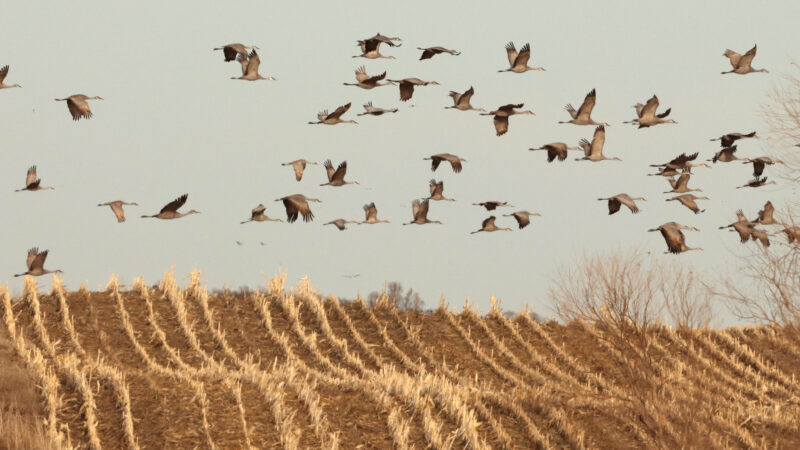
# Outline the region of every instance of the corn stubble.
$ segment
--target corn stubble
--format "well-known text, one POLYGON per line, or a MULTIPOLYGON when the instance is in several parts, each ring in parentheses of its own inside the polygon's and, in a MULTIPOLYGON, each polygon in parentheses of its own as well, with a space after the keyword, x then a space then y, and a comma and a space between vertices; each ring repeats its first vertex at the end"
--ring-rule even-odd
POLYGON ((333 296, 323 300, 306 279, 287 291, 285 275, 275 276, 263 291, 209 294, 199 273, 192 273, 187 287, 181 288, 171 272, 157 286, 149 287, 139 278, 127 291, 113 275, 104 292, 67 292, 57 276, 49 293, 40 293, 32 279, 27 279, 23 294, 16 299, 1 287, 3 326, 14 351, 35 384, 41 405, 40 432, 51 448, 160 448, 165 445, 197 448, 354 448, 358 445, 381 448, 606 448, 791 447, 800 445, 800 382, 800 346, 795 335, 775 326, 716 330, 652 324, 642 330, 576 321, 564 325, 536 323, 526 311, 508 319, 493 298, 490 312, 482 316, 469 301, 458 314, 443 304, 430 314, 399 310, 383 295, 371 309, 361 299, 343 303, 333 296))

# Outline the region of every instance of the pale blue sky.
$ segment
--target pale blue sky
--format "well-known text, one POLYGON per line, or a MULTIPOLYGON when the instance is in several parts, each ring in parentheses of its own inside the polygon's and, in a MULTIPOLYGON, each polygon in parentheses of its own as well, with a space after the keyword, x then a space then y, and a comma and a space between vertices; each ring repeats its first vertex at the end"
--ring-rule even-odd
MULTIPOLYGON (((11 64, 8 81, 24 88, 0 91, 0 121, 3 130, 1 276, 15 290, 22 285, 10 275, 24 270, 25 251, 32 246, 51 249, 47 267, 62 268, 67 285, 101 285, 113 271, 127 283, 136 275, 154 283, 174 264, 177 275, 201 268, 212 286, 263 286, 264 277, 286 267, 291 281, 305 275, 322 291, 348 297, 374 290, 385 280, 397 280, 418 290, 430 306, 442 295, 455 306, 468 296, 485 311, 491 294, 502 299, 504 308, 518 310, 525 301, 548 317, 547 284, 557 266, 570 263, 582 252, 641 246, 666 261, 664 240, 645 230, 673 220, 702 229, 688 236, 688 244, 706 249, 676 257, 704 272, 726 266, 741 249, 735 236, 716 227, 731 222, 738 207, 752 217, 768 198, 778 205, 795 192, 784 183, 755 190, 734 189, 751 178, 751 167, 734 163, 696 170, 692 183, 713 199, 699 217, 677 204, 665 202, 666 179, 646 176, 648 164, 666 161, 680 153, 699 151, 704 161, 718 149, 709 139, 730 131, 767 131, 757 109, 797 52, 799 3, 795 2, 575 2, 483 2, 309 3, 287 2, 137 2, 122 6, 111 2, 12 2, 2 8, 0 65, 11 64), (592 87, 599 93, 594 118, 613 124, 607 131, 606 153, 624 162, 582 162, 546 163, 544 154, 526 149, 557 140, 574 145, 594 128, 556 124, 568 118, 562 107, 569 102, 577 106, 592 87), (471 202, 502 200, 544 215, 523 231, 471 234, 489 214, 471 202), (473 106, 488 108, 521 101, 537 115, 512 117, 509 134, 496 138, 490 117, 442 108, 451 105, 448 90, 462 91, 474 85, 473 106), (362 63, 371 75, 387 69, 389 78, 417 77, 442 84, 417 89, 411 102, 400 103, 396 86, 367 91, 342 85, 362 63), (265 203, 269 216, 286 218, 277 198, 297 192, 324 200, 313 206, 314 223, 240 223, 258 203, 265 203), (276 82, 238 82, 239 64, 225 63, 213 47, 232 42, 259 45, 263 75, 277 77, 276 82), (351 119, 369 99, 377 106, 401 108, 397 115, 358 118, 360 125, 308 126, 318 112, 352 101, 351 119), (298 158, 349 162, 348 177, 361 186, 323 187, 324 169, 311 166, 300 184, 282 163, 298 158), (619 123, 635 117, 632 106, 655 93, 680 124, 637 130, 619 123), (445 224, 401 227, 411 217, 410 200, 426 195, 430 177, 445 180, 445 194, 458 202, 432 202, 429 217, 445 224), (381 49, 398 60, 357 60, 355 41, 378 32, 403 38, 403 47, 381 49), (719 75, 730 67, 722 52, 728 47, 743 53, 755 43, 760 47, 753 66, 770 69, 771 74, 719 75), (496 73, 507 66, 504 44, 532 43, 533 63, 547 72, 496 73), (595 199, 622 192, 647 197, 640 214, 606 215, 606 205, 595 199), (389 225, 352 227, 344 233, 322 223, 338 218, 363 220, 362 204, 374 201, 389 225), (73 123, 64 104, 52 100, 77 93, 106 98, 92 104, 94 118, 73 123), (190 193, 186 208, 203 212, 177 221, 141 220, 184 192, 190 193), (445 165, 433 174, 423 156, 450 151, 469 160, 458 176, 445 165), (31 164, 37 164, 44 185, 56 186, 56 191, 17 193, 31 164), (139 202, 140 207, 128 207, 128 222, 118 225, 109 210, 94 205, 116 199, 139 202), (420 62, 417 48, 435 45, 461 50, 462 56, 441 55, 420 62)), ((743 142, 739 155, 755 157, 765 153, 768 140, 743 142)), ((499 226, 516 226, 510 218, 499 218, 499 226)))

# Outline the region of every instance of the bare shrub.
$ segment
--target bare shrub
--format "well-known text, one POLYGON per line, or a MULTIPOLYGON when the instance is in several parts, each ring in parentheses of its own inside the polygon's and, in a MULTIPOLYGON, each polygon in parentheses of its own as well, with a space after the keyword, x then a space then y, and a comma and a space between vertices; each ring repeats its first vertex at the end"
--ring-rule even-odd
POLYGON ((553 280, 549 292, 556 314, 564 321, 580 320, 595 325, 610 326, 624 332, 631 331, 644 332, 666 314, 676 326, 707 326, 712 316, 710 297, 700 286, 700 282, 691 269, 676 262, 664 264, 655 262, 641 250, 635 249, 627 252, 618 250, 608 254, 586 255, 576 264, 562 267, 553 280))
POLYGON ((418 293, 411 288, 404 293, 402 284, 398 282, 390 282, 384 285, 382 292, 374 291, 368 295, 367 303, 370 307, 374 307, 381 296, 385 296, 386 300, 396 306, 399 310, 404 311, 408 310, 421 311, 424 307, 424 302, 418 293))
POLYGON ((794 62, 791 72, 784 74, 782 81, 772 89, 767 102, 760 108, 769 127, 770 137, 778 146, 769 146, 772 152, 771 156, 783 161, 785 165, 779 169, 784 177, 795 182, 800 181, 800 176, 796 175, 800 169, 800 154, 795 150, 785 150, 793 146, 800 145, 800 67, 794 62))

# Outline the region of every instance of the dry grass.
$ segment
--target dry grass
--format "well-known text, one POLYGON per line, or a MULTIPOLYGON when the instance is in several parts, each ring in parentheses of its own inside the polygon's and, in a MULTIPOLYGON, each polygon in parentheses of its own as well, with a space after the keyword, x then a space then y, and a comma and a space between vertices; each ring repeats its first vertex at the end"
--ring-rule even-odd
POLYGON ((657 283, 627 286, 645 291, 639 304, 625 303, 628 291, 615 291, 606 281, 613 303, 607 304, 564 285, 561 292, 589 299, 566 325, 535 323, 527 312, 508 320, 493 299, 491 312, 481 317, 469 302, 458 314, 443 304, 433 313, 403 312, 381 297, 373 308, 360 301, 340 304, 336 298, 321 299, 306 280, 287 291, 284 277, 276 277, 263 292, 207 294, 197 273, 183 289, 169 273, 157 287, 149 288, 139 279, 128 292, 112 277, 105 292, 66 292, 57 277, 50 292, 41 292, 29 281, 21 298, 12 299, 0 288, 2 323, 0 330, 0 448, 164 448, 354 448, 359 445, 371 448, 623 448, 800 447, 800 344, 795 333, 779 325, 715 330, 692 326, 705 321, 692 304, 668 303, 684 294, 661 291, 657 283), (661 313, 675 320, 676 330, 659 323, 661 313), (664 302, 676 306, 674 313, 660 307, 664 302))

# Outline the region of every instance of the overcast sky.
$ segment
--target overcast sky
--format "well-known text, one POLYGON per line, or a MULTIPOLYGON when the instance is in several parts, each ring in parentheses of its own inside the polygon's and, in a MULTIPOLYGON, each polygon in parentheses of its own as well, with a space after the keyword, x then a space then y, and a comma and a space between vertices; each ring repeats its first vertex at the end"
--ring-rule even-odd
MULTIPOLYGON (((2 128, 0 278, 19 291, 27 248, 51 249, 46 267, 63 269, 68 287, 103 285, 113 271, 126 283, 138 275, 154 283, 173 265, 178 276, 201 268, 212 287, 258 286, 285 267, 291 283, 305 275, 324 292, 350 298, 379 288, 384 281, 396 280, 419 291, 429 307, 443 297, 456 306, 468 296, 485 312, 491 295, 498 295, 506 309, 519 310, 526 301, 545 317, 550 315, 547 286, 557 267, 575 261, 581 253, 640 246, 657 261, 677 259, 702 271, 728 270, 734 257, 743 252, 735 235, 716 228, 733 221, 740 207, 752 218, 768 198, 779 207, 795 191, 784 183, 756 189, 734 189, 751 178, 752 166, 735 163, 696 170, 691 183, 713 199, 701 205, 708 210, 697 217, 679 204, 665 202, 666 179, 646 176, 649 164, 667 161, 682 152, 700 152, 705 161, 719 148, 710 138, 729 132, 767 131, 758 109, 797 53, 799 2, 502 2, 314 2, 131 2, 78 1, 49 3, 11 2, 2 8, 0 65, 11 64, 7 81, 24 87, 0 91, 0 123, 2 128), (546 163, 544 153, 526 149, 558 140, 573 144, 592 135, 593 127, 557 124, 568 119, 564 104, 578 105, 592 88, 598 89, 594 119, 609 122, 604 153, 623 162, 582 162, 546 163), (537 115, 511 117, 509 134, 496 138, 491 117, 452 110, 448 90, 463 91, 474 85, 473 106, 489 109, 508 103, 523 103, 537 115), (283 207, 272 200, 296 192, 319 198, 313 223, 240 223, 258 203, 265 203, 269 216, 285 218, 283 207), (515 227, 513 232, 469 234, 490 214, 471 203, 497 199, 543 215, 521 232, 511 218, 498 217, 498 225, 515 227), (442 85, 417 88, 411 101, 400 103, 397 86, 367 91, 341 84, 354 81, 353 70, 363 63, 370 75, 388 71, 388 78, 419 77, 442 85), (278 81, 239 82, 240 68, 211 49, 234 41, 260 46, 261 73, 278 81), (326 180, 322 166, 311 166, 298 184, 291 169, 279 164, 296 159, 348 161, 347 178, 361 185, 320 188, 326 180), (679 124, 639 130, 620 123, 636 116, 632 106, 655 94, 679 124), (662 237, 646 230, 672 220, 702 229, 687 236, 688 245, 706 249, 678 256, 666 255, 662 237), (400 226, 411 219, 410 200, 427 195, 430 177, 445 181, 445 194, 458 202, 431 202, 429 217, 444 225, 400 226), (379 32, 404 39, 401 47, 380 49, 397 60, 356 59, 356 41, 379 32), (509 41, 532 44, 532 65, 546 67, 546 72, 497 73, 508 66, 504 46, 509 41), (728 47, 742 53, 758 43, 754 67, 770 69, 771 74, 719 75, 731 67, 721 53, 728 47), (52 100, 79 93, 106 99, 91 103, 94 118, 73 123, 64 104, 52 100), (388 225, 354 226, 343 232, 322 223, 339 218, 363 220, 362 205, 373 200, 388 225), (143 218, 185 192, 190 195, 185 208, 202 212, 173 222, 143 218), (611 217, 598 199, 622 192, 647 198, 637 216, 625 210, 611 217), (344 118, 358 119, 359 125, 310 126, 318 111, 349 103, 354 105, 344 118), (468 159, 459 175, 444 164, 435 174, 422 158, 443 151, 468 159), (37 164, 43 185, 55 186, 55 191, 17 193, 31 164, 37 164), (127 209, 128 221, 118 225, 109 209, 95 204, 118 199, 140 203, 127 209), (461 56, 442 55, 420 62, 417 48, 437 45, 460 50, 461 56), (400 111, 394 115, 356 117, 365 102, 400 111)), ((754 157, 767 152, 768 139, 742 141, 738 155, 754 157)))

